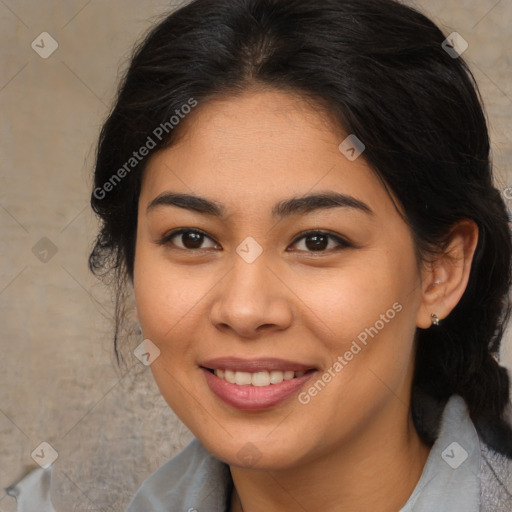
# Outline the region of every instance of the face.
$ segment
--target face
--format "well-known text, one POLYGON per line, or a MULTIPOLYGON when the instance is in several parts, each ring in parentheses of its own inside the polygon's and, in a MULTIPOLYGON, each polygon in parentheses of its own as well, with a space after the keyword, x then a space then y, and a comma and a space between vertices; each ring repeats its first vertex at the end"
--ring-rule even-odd
POLYGON ((158 387, 168 404, 210 452, 230 465, 287 468, 371 438, 373 431, 393 430, 407 414, 418 310, 421 302, 421 277, 410 232, 387 193, 362 156, 351 162, 337 147, 347 137, 328 122, 322 112, 298 97, 275 91, 248 91, 245 95, 203 103, 189 117, 177 144, 154 155, 145 170, 140 198, 133 288, 143 335, 158 347, 161 355, 150 365, 158 387), (198 203, 171 195, 184 194, 202 198, 198 203))

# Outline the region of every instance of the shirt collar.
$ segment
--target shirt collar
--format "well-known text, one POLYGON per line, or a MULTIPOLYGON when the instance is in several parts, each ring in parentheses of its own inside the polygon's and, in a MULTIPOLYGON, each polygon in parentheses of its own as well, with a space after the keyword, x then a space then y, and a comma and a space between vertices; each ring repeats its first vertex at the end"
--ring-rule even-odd
POLYGON ((445 407, 441 421, 439 434, 432 448, 419 481, 409 499, 399 512, 451 512, 455 510, 463 510, 467 512, 478 512, 480 508, 480 485, 479 472, 481 455, 479 437, 468 413, 467 407, 463 399, 458 395, 452 395, 445 407))

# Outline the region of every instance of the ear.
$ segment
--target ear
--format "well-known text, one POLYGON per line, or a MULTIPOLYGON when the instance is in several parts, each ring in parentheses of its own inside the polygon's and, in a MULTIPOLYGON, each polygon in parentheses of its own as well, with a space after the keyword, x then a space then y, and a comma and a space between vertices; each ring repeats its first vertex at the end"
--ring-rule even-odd
POLYGON ((478 228, 475 222, 471 220, 461 220, 452 229, 447 246, 443 251, 435 255, 431 261, 425 265, 422 271, 422 298, 416 321, 417 327, 426 329, 432 326, 432 314, 436 314, 440 321, 448 316, 460 300, 466 288, 469 278, 472 263, 478 240, 478 228))

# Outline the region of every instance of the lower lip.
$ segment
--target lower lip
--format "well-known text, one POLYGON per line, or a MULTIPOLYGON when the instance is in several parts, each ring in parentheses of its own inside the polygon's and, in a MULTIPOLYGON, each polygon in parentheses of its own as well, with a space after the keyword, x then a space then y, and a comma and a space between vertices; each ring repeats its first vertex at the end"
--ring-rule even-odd
POLYGON ((302 376, 283 381, 277 384, 271 384, 267 386, 238 385, 230 383, 218 377, 206 369, 201 368, 205 376, 207 382, 211 390, 222 400, 229 405, 239 409, 252 410, 259 410, 268 408, 276 405, 282 402, 299 390, 316 372, 310 372, 302 376))

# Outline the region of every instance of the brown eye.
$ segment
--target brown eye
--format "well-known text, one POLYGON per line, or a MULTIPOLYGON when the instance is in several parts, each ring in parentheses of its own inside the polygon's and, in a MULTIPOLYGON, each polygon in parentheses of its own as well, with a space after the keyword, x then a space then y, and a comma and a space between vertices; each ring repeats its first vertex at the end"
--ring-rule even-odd
POLYGON ((217 246, 210 237, 201 231, 189 229, 181 229, 172 232, 165 236, 160 242, 161 245, 171 245, 184 250, 198 250, 207 248, 209 247, 202 247, 205 240, 209 240, 213 242, 213 246, 208 248, 216 248, 217 246))
POLYGON ((294 245, 298 244, 299 241, 304 240, 304 245, 305 249, 298 249, 300 250, 304 250, 308 252, 328 252, 325 250, 335 250, 335 249, 351 247, 351 244, 339 237, 329 233, 317 231, 311 231, 304 234, 295 240, 294 245), (329 245, 330 241, 335 241, 334 247, 329 245))
POLYGON ((200 248, 202 244, 204 239, 204 235, 194 232, 186 232, 181 234, 181 240, 186 249, 196 249, 200 248))

